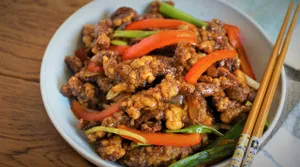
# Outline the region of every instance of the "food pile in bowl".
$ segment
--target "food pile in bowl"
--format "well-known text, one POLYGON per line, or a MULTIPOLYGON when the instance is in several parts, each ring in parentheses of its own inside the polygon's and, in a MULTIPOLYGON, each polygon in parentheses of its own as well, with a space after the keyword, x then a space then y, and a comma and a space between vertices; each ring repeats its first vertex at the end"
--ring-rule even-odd
POLYGON ((233 25, 226 24, 216 18, 210 21, 201 21, 175 8, 173 2, 162 2, 154 1, 151 5, 151 12, 144 14, 139 14, 133 9, 129 7, 120 7, 110 17, 99 21, 96 25, 86 24, 83 28, 82 41, 85 47, 77 50, 74 56, 65 57, 65 62, 73 74, 66 84, 61 86, 61 93, 72 100, 71 109, 75 116, 79 119, 78 128, 84 131, 87 140, 95 149, 101 158, 126 166, 186 166, 209 165, 219 162, 233 155, 237 139, 243 129, 243 125, 254 100, 258 86, 239 37, 239 28, 233 25))

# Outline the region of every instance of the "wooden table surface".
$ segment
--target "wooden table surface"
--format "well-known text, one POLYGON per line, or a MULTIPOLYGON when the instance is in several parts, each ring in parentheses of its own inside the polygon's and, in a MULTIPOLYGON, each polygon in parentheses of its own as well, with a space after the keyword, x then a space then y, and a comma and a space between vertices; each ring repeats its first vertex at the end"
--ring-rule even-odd
POLYGON ((74 12, 82 6, 89 2, 89 0, 0 0, 0 112, 0 166, 9 166, 13 167, 20 166, 36 167, 57 166, 61 167, 68 166, 93 166, 70 147, 63 139, 55 129, 47 115, 41 97, 39 79, 41 62, 43 57, 44 52, 52 36, 61 24, 74 12))

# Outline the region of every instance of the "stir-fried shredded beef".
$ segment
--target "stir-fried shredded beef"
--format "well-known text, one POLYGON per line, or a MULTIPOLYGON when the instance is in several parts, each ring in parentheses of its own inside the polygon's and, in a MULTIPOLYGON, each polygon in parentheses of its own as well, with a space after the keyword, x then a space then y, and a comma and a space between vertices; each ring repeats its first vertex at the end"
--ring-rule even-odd
MULTIPOLYGON (((95 26, 93 42, 91 45, 92 51, 95 54, 99 52, 99 51, 103 49, 107 49, 110 45, 110 36, 113 32, 113 25, 111 19, 106 19, 102 20, 95 26)), ((85 41, 84 43, 86 44, 85 41)))
POLYGON ((114 26, 118 27, 119 26, 120 26, 125 23, 127 23, 131 21, 137 16, 137 12, 133 9, 128 7, 121 7, 115 11, 111 16, 112 21, 114 26))
POLYGON ((112 88, 112 91, 118 93, 125 91, 128 92, 135 92, 136 88, 142 87, 148 83, 152 83, 156 78, 158 76, 166 75, 166 74, 175 72, 175 68, 171 66, 171 58, 166 57, 152 56, 144 56, 140 58, 126 61, 121 63, 117 63, 117 62, 113 56, 110 60, 106 55, 103 59, 104 70, 107 76, 111 79, 116 80, 120 80, 120 82, 112 88))
POLYGON ((65 61, 69 68, 73 73, 76 73, 80 71, 83 66, 83 63, 82 62, 78 57, 74 56, 67 56, 65 59, 65 61))
POLYGON ((200 33, 200 40, 201 42, 197 45, 200 50, 205 52, 206 53, 210 53, 216 50, 229 49, 233 49, 233 48, 228 41, 228 37, 226 35, 226 31, 223 24, 220 20, 214 19, 213 19, 209 24, 207 29, 199 29, 200 33))
POLYGON ((67 84, 63 85, 61 89, 62 94, 69 97, 71 96, 76 97, 79 102, 85 106, 91 108, 96 108, 99 102, 98 98, 96 96, 95 87, 93 84, 89 83, 84 83, 77 78, 77 77, 74 76, 70 78, 67 84))
POLYGON ((111 137, 110 138, 101 140, 100 142, 100 146, 97 150, 97 151, 102 158, 105 159, 112 161, 115 161, 119 159, 124 156, 126 152, 124 148, 122 148, 122 138, 119 136, 115 135, 111 137))
POLYGON ((146 147, 140 147, 129 150, 127 152, 124 157, 123 156, 121 160, 120 158, 120 163, 129 166, 151 167, 162 166, 166 166, 170 165, 173 161, 180 159, 187 156, 194 151, 192 149, 191 147, 180 147, 164 146, 166 147, 160 146, 148 146, 146 147))
MULTIPOLYGON (((161 1, 152 1, 149 13, 140 15, 133 9, 129 7, 120 7, 109 18, 101 20, 96 24, 84 24, 82 40, 87 53, 91 52, 84 60, 74 56, 66 56, 65 61, 73 75, 61 88, 61 93, 65 96, 77 100, 84 108, 98 110, 104 109, 116 102, 119 106, 119 111, 109 115, 100 121, 91 121, 80 119, 77 127, 82 130, 87 130, 96 126, 102 126, 116 129, 120 124, 147 133, 166 133, 166 130, 178 130, 193 124, 201 124, 210 126, 216 123, 230 124, 244 114, 249 112, 256 95, 256 91, 248 86, 240 69, 241 62, 238 57, 232 59, 228 58, 217 62, 212 65, 201 75, 196 84, 190 84, 184 79, 187 73, 195 63, 213 51, 226 49, 233 50, 234 48, 230 45, 224 25, 220 20, 214 19, 208 23, 208 27, 196 29, 196 35, 198 39, 198 44, 182 42, 154 50, 148 54, 138 58, 122 61, 121 54, 111 49, 111 40, 116 39, 112 36, 116 29, 122 29, 131 22, 143 19, 158 18, 165 18, 159 11, 161 1), (90 63, 100 66, 100 70, 90 71, 90 63)), ((133 167, 137 166, 146 167, 167 166, 174 162, 200 150, 210 142, 210 135, 201 134, 202 140, 198 145, 185 147, 162 146, 156 145, 136 146, 136 142, 125 139, 118 135, 102 131, 86 134, 87 140, 94 145, 101 158, 111 161, 115 161, 125 166, 133 167)), ((131 45, 139 43, 143 38, 134 38, 132 39, 123 39, 131 45)), ((174 5, 170 0, 169 4, 174 5)))

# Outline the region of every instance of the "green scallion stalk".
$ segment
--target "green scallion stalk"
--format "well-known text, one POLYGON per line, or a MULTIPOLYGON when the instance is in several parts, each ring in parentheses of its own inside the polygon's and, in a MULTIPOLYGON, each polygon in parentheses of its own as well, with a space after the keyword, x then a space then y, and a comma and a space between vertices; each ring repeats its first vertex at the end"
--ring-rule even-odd
POLYGON ((269 124, 268 120, 266 120, 264 130, 264 132, 268 130, 269 126, 269 124))
POLYGON ((143 137, 139 135, 126 130, 114 128, 107 127, 101 126, 97 126, 95 127, 94 127, 85 131, 85 133, 86 135, 92 133, 100 131, 103 131, 116 134, 119 135, 123 135, 131 137, 135 139, 136 139, 142 143, 146 143, 146 139, 143 137))
POLYGON ((233 154, 236 146, 236 142, 228 144, 227 144, 202 151, 193 155, 189 156, 174 163, 169 166, 170 167, 192 167, 209 163, 213 162, 220 159, 225 158, 233 154))
POLYGON ((166 132, 171 133, 198 133, 202 134, 207 133, 213 133, 219 136, 223 136, 223 134, 215 129, 211 127, 206 126, 199 124, 195 125, 193 125, 186 128, 181 129, 177 130, 166 130, 166 132))
POLYGON ((253 103, 247 100, 245 104, 247 106, 252 106, 253 104, 253 103))
POLYGON ((139 143, 135 143, 137 144, 133 145, 133 149, 134 148, 140 147, 151 146, 151 144, 147 144, 139 143))
POLYGON ((130 38, 144 38, 152 35, 158 32, 159 31, 150 31, 134 30, 116 30, 113 35, 113 37, 117 37, 130 38))
POLYGON ((212 148, 221 144, 225 141, 225 142, 228 141, 232 141, 238 138, 242 132, 245 122, 246 121, 245 118, 239 121, 228 131, 224 134, 225 135, 218 138, 212 143, 207 146, 206 149, 212 148))
POLYGON ((129 44, 125 41, 119 40, 111 40, 111 42, 109 42, 113 45, 122 46, 126 46, 129 44))
POLYGON ((171 5, 167 3, 161 3, 159 10, 159 11, 165 15, 169 16, 169 17, 181 20, 192 23, 193 24, 199 27, 206 27, 207 25, 207 23, 196 18, 178 9, 177 9, 171 5))

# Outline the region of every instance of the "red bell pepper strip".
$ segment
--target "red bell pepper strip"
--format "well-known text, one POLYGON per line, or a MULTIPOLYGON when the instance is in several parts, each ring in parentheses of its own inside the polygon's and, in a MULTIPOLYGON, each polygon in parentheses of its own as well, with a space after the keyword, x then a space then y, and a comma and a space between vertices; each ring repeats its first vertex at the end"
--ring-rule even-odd
POLYGON ((99 72, 103 70, 103 67, 98 65, 98 64, 92 61, 89 62, 87 67, 88 71, 93 72, 99 72))
POLYGON ((241 61, 241 67, 242 71, 243 71, 250 77, 255 80, 256 80, 256 77, 251 66, 247 57, 246 54, 244 47, 241 44, 240 47, 237 48, 237 51, 239 55, 239 57, 241 61))
POLYGON ((119 107, 118 104, 114 104, 109 107, 106 109, 102 111, 96 111, 90 112, 79 104, 76 100, 73 100, 71 105, 71 109, 73 113, 78 119, 82 119, 90 121, 103 121, 103 119, 114 114, 114 113, 119 111, 119 107))
POLYGON ((75 56, 78 57, 83 63, 87 58, 87 54, 86 56, 85 48, 81 48, 75 51, 75 56))
POLYGON ((126 30, 137 30, 153 28, 176 28, 182 25, 187 25, 188 29, 189 29, 196 32, 197 31, 197 27, 192 24, 189 23, 181 20, 171 19, 144 19, 146 20, 142 20, 136 21, 131 23, 126 26, 126 30))
POLYGON ((138 58, 145 55, 155 49, 180 42, 187 42, 196 43, 197 41, 197 36, 192 31, 186 30, 168 30, 166 31, 161 31, 156 34, 153 35, 146 38, 145 38, 138 43, 129 48, 124 54, 122 58, 123 60, 127 60, 131 59, 138 58))
POLYGON ((130 46, 111 46, 107 49, 109 50, 116 51, 119 55, 123 55, 128 48, 130 48, 130 46))
POLYGON ((212 52, 204 57, 200 58, 200 60, 195 64, 192 67, 188 72, 185 78, 186 81, 191 84, 196 84, 200 76, 212 65, 216 62, 221 60, 225 58, 233 58, 237 56, 237 52, 234 50, 218 50, 220 51, 216 51, 212 52))
MULTIPOLYGON (((139 135, 146 139, 147 142, 144 144, 149 144, 167 146, 179 146, 177 147, 191 146, 199 144, 201 141, 201 135, 197 133, 191 134, 183 134, 163 133, 146 133, 135 129, 129 128, 124 125, 120 125, 119 124, 118 129, 121 129, 129 131, 139 135)), ((123 135, 120 137, 137 142, 140 142, 135 139, 131 137, 123 135)))
POLYGON ((225 23, 224 27, 227 32, 229 40, 232 46, 235 47, 239 55, 239 57, 241 61, 241 69, 249 76, 254 79, 256 79, 255 75, 249 62, 245 51, 240 39, 239 32, 240 34, 240 29, 237 27, 232 25, 226 24, 225 23))

